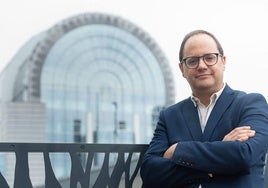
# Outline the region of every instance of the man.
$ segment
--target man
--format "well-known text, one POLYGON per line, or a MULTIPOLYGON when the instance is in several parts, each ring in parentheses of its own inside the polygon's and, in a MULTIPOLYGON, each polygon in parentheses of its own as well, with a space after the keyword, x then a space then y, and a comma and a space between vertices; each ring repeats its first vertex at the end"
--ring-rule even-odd
POLYGON ((202 30, 198 30, 187 34, 181 44, 180 53, 180 62, 179 66, 183 76, 188 82, 192 91, 192 96, 160 112, 159 119, 153 138, 145 155, 141 168, 141 175, 143 182, 143 187, 148 188, 171 188, 175 187, 196 188, 264 188, 263 168, 265 163, 265 155, 267 150, 268 136, 268 107, 266 101, 262 95, 258 94, 247 94, 244 92, 231 89, 223 80, 223 75, 226 63, 226 58, 219 42, 211 33, 202 30))

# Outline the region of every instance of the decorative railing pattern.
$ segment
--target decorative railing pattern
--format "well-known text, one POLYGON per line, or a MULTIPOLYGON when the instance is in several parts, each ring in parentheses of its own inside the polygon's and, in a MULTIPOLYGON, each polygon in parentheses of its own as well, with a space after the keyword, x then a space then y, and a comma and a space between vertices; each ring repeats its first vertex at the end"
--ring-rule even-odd
MULTIPOLYGON (((15 153, 16 159, 14 182, 14 188, 33 188, 29 173, 29 164, 28 157, 29 153, 33 153, 38 152, 43 154, 45 171, 45 188, 62 188, 62 187, 53 170, 49 154, 54 152, 61 153, 67 153, 70 155, 71 161, 70 188, 76 188, 79 183, 81 188, 87 188, 91 187, 96 188, 109 187, 114 188, 119 187, 120 180, 124 175, 125 188, 131 188, 140 168, 143 156, 148 146, 144 144, 74 144, 30 143, 0 143, 0 153, 7 152, 11 152, 15 153), (95 182, 90 182, 92 164, 94 160, 94 155, 97 153, 103 153, 104 157, 102 165, 98 176, 95 182), (109 173, 110 164, 109 163, 111 153, 117 155, 112 172, 109 173), (85 168, 82 167, 81 161, 77 153, 86 153, 87 155, 85 168), (131 163, 134 159, 137 160, 133 171, 130 169, 131 163)), ((5 178, 1 173, 1 168, 0 171, 0 188, 10 188, 5 178)))
MULTIPOLYGON (((29 164, 28 157, 30 153, 42 153, 43 155, 45 172, 45 183, 44 188, 63 188, 59 181, 56 177, 52 167, 50 156, 51 153, 68 153, 71 160, 71 169, 69 183, 71 188, 77 188, 79 183, 81 188, 87 188, 91 187, 96 188, 118 188, 123 175, 124 177, 124 188, 131 188, 141 166, 142 158, 148 147, 146 144, 69 144, 65 143, 61 144, 47 143, 0 143, 0 154, 8 152, 14 153, 16 158, 16 162, 14 176, 14 188, 33 188, 29 173, 29 164), (90 182, 92 174, 91 168, 94 161, 94 156, 99 153, 104 154, 104 158, 98 174, 94 182, 90 182), (86 165, 83 169, 80 156, 76 153, 83 153, 87 154, 86 165), (117 155, 115 163, 113 165, 112 172, 110 172, 111 168, 110 159, 112 153, 117 155), (131 164, 135 160, 135 167, 131 164)), ((0 188, 10 188, 5 178, 2 174, 2 169, 0 169, 0 188)), ((264 171, 265 185, 268 188, 268 169, 266 165, 264 171)), ((266 164, 268 161, 268 154, 266 157, 266 164)))

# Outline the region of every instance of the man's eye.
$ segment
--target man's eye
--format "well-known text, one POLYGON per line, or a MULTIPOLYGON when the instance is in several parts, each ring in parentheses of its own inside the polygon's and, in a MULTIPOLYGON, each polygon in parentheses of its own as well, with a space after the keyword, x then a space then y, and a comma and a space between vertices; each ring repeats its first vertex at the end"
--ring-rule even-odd
POLYGON ((215 55, 207 55, 206 57, 205 55, 205 60, 208 62, 214 61, 216 57, 215 55))
POLYGON ((195 58, 191 58, 189 59, 188 59, 187 63, 190 64, 195 64, 199 61, 195 58))

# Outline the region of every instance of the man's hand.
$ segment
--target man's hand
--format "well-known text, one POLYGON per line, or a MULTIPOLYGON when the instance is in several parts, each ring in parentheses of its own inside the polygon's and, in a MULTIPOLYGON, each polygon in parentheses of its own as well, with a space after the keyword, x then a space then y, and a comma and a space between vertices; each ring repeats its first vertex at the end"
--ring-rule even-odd
POLYGON ((176 143, 172 145, 166 150, 166 151, 163 156, 163 158, 171 159, 173 155, 175 149, 177 145, 177 143, 176 143))
POLYGON ((243 142, 241 141, 245 141, 254 136, 255 136, 255 131, 250 129, 252 128, 249 126, 241 126, 243 127, 238 127, 234 129, 226 135, 225 136, 223 140, 221 141, 232 141, 237 140, 243 142))

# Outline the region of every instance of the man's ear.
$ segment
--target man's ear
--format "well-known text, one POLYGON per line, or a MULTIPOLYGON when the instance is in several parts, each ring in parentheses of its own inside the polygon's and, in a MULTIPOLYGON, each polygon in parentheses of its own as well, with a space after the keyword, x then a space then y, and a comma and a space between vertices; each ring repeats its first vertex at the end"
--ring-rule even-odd
POLYGON ((223 71, 225 71, 226 60, 226 56, 223 56, 222 59, 223 67, 223 71))
POLYGON ((179 67, 183 77, 185 77, 183 68, 183 64, 181 63, 179 63, 179 67))

